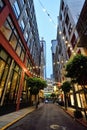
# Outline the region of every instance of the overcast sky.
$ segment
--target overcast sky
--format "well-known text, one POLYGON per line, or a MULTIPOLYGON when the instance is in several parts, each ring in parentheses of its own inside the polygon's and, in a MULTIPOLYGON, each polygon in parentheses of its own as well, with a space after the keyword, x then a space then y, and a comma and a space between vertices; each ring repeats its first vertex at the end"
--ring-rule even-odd
POLYGON ((46 42, 46 66, 47 78, 50 78, 50 76, 52 73, 52 60, 51 45, 51 40, 56 39, 57 31, 56 24, 57 26, 57 17, 59 14, 60 0, 34 0, 34 4, 36 15, 37 22, 38 26, 38 28, 40 39, 43 37, 46 42), (43 9, 46 9, 44 13, 43 9), (51 20, 54 20, 52 21, 50 21, 50 20, 51 17, 51 20))

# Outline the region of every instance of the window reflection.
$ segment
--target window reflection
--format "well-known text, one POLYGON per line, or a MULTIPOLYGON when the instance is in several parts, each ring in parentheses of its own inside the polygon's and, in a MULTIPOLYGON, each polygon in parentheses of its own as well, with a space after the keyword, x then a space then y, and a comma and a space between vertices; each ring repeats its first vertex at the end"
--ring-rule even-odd
POLYGON ((25 26, 24 21, 22 19, 20 24, 22 31, 24 30, 25 26))
POLYGON ((4 6, 4 2, 3 4, 2 0, 0 0, 0 11, 4 6))
POLYGON ((11 44, 11 45, 15 50, 17 43, 17 39, 15 35, 13 33, 9 43, 11 44))
POLYGON ((18 74, 15 72, 14 72, 11 84, 10 88, 9 92, 10 91, 9 97, 11 101, 12 100, 13 100, 15 88, 17 83, 18 74))
POLYGON ((17 47, 16 52, 18 55, 19 57, 21 52, 21 47, 19 43, 18 43, 17 47))
POLYGON ((22 49, 21 58, 22 62, 24 59, 25 54, 23 50, 22 49))
POLYGON ((24 6, 24 0, 21 0, 21 2, 24 6))
POLYGON ((9 40, 10 36, 11 36, 12 32, 11 28, 7 22, 6 20, 4 24, 0 29, 2 33, 3 33, 7 40, 9 40))
MULTIPOLYGON (((0 98, 1 98, 3 90, 5 85, 6 79, 8 75, 8 72, 9 68, 7 64, 4 68, 4 70, 1 76, 2 76, 0 84, 0 98)), ((1 69, 0 68, 0 70, 1 70, 1 69)))
POLYGON ((3 49, 1 47, 0 54, 0 98, 1 100, 2 93, 4 90, 6 82, 8 76, 9 68, 11 60, 3 49))
POLYGON ((28 39, 28 35, 27 31, 24 35, 25 41, 29 40, 28 39))
POLYGON ((0 79, 1 81, 1 77, 4 70, 5 64, 6 63, 2 60, 0 60, 0 79))
POLYGON ((2 97, 2 96, 5 89, 5 86, 6 88, 6 90, 4 104, 11 103, 16 103, 17 95, 19 87, 20 78, 21 72, 21 68, 14 62, 16 61, 11 60, 11 57, 2 49, 4 48, 1 48, 0 53, 0 102, 2 97), (8 74, 9 76, 9 81, 8 78, 8 74), (7 84, 7 88, 6 86, 6 82, 7 84))
POLYGON ((5 97, 5 102, 8 103, 16 103, 17 97, 19 86, 21 70, 18 65, 14 62, 13 68, 12 68, 9 81, 8 84, 5 97))
POLYGON ((15 28, 11 19, 9 15, 7 18, 7 20, 12 30, 16 29, 15 28))
POLYGON ((22 102, 29 102, 30 93, 28 88, 27 85, 28 76, 26 75, 25 75, 23 87, 22 94, 21 99, 22 97, 22 102))
POLYGON ((13 9, 16 16, 18 18, 20 14, 20 10, 17 2, 16 0, 13 5, 13 9))

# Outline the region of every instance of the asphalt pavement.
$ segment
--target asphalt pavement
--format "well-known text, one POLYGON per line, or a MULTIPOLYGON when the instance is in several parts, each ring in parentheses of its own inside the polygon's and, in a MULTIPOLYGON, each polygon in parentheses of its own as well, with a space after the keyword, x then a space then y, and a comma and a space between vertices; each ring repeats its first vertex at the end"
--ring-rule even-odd
MULTIPOLYGON (((33 107, 31 107, 19 110, 20 111, 12 112, 12 113, 1 116, 0 117, 0 130, 4 130, 9 127, 13 124, 15 123, 27 115, 37 109, 35 107, 34 105, 33 107)), ((72 108, 69 108, 66 112, 65 109, 62 107, 63 110, 73 118, 74 118, 73 113, 73 112, 72 108)), ((86 121, 82 119, 78 120, 76 118, 76 122, 77 121, 83 125, 83 126, 87 127, 87 122, 86 121)), ((40 103, 40 106, 39 104, 38 109, 44 105, 44 103, 40 103)), ((57 105, 56 103, 55 105, 57 105)), ((59 107, 61 107, 60 105, 59 107)))

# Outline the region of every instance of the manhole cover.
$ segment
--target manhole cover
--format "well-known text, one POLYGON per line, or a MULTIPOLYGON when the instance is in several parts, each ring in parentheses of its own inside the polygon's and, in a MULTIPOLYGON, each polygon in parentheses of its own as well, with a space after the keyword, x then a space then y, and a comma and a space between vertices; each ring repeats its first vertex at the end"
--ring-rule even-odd
POLYGON ((50 128, 55 129, 57 129, 61 126, 57 125, 50 125, 50 128))

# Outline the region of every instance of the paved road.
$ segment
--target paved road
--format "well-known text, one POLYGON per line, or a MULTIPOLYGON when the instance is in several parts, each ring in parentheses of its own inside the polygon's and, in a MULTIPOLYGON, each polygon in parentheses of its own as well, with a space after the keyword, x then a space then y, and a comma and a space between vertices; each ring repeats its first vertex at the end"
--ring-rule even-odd
POLYGON ((8 130, 87 130, 87 128, 84 127, 77 122, 67 114, 58 106, 55 104, 47 103, 49 104, 44 104, 44 106, 34 111, 22 119, 12 126, 7 129, 8 130))

